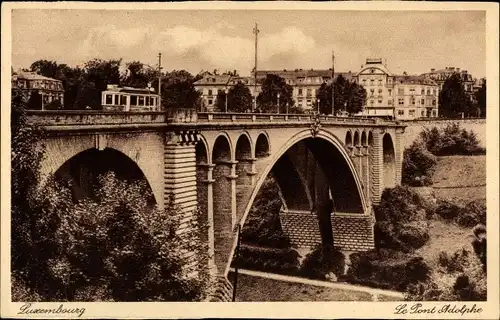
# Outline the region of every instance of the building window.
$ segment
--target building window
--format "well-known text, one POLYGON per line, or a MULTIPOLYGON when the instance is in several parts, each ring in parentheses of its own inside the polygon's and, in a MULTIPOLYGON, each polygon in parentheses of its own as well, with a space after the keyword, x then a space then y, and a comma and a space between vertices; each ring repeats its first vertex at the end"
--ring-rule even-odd
POLYGON ((430 89, 427 89, 427 95, 430 95, 430 89))
POLYGON ((114 98, 114 105, 118 105, 120 104, 119 100, 120 96, 119 95, 115 95, 114 98))
POLYGON ((123 95, 121 96, 120 97, 120 105, 126 105, 127 97, 128 96, 123 95))
POLYGON ((372 89, 370 90, 372 97, 374 94, 374 89, 372 89))
POLYGON ((306 103, 308 107, 311 106, 311 101, 309 98, 306 102, 306 103))
POLYGON ((374 104, 374 100, 370 100, 370 105, 373 106, 374 104))
POLYGON ((392 90, 390 89, 388 89, 388 94, 391 95, 392 94, 392 90))
POLYGON ((432 91, 433 96, 434 95, 436 95, 436 90, 434 88, 432 91))
POLYGON ((410 117, 414 117, 415 115, 415 110, 409 110, 409 115, 410 117))
POLYGON ((382 99, 378 99, 378 103, 381 104, 382 104, 382 99))
POLYGON ((425 95, 425 89, 422 89, 421 91, 421 95, 425 95))
POLYGON ((212 105, 213 104, 213 100, 211 99, 208 100, 208 105, 212 105))
POLYGON ((375 85, 374 84, 374 79, 371 79, 370 82, 371 86, 375 85))
POLYGON ((303 95, 303 90, 304 89, 300 88, 298 90, 298 95, 301 96, 303 95))
POLYGON ((398 94, 400 95, 404 95, 404 88, 398 88, 398 94))
POLYGON ((421 116, 424 117, 424 111, 422 109, 421 114, 421 116))
POLYGON ((144 96, 139 96, 139 106, 144 106, 144 96))
POLYGON ((307 96, 311 96, 312 92, 311 94, 311 90, 309 87, 307 90, 307 96))
POLYGON ((113 96, 110 94, 106 94, 105 103, 107 105, 112 105, 113 96))
POLYGON ((388 105, 393 105, 393 100, 391 99, 388 100, 388 105))
POLYGON ((425 105, 425 99, 421 99, 421 105, 425 105))
POLYGON ((398 98, 398 105, 404 105, 404 98, 398 98))
POLYGON ((432 105, 435 106, 436 106, 436 100, 432 100, 432 105))
POLYGON ((382 79, 379 79, 378 81, 378 85, 381 86, 382 84, 382 79))
POLYGON ((432 112, 432 117, 436 117, 436 112, 434 109, 432 112))
POLYGON ((136 106, 137 104, 137 96, 130 96, 130 101, 131 101, 130 103, 132 106, 136 106))
POLYGON ((366 79, 362 79, 362 82, 363 86, 366 86, 366 79))
POLYGON ((382 89, 378 89, 378 93, 381 94, 382 93, 382 89))
POLYGON ((415 105, 415 99, 412 97, 410 100, 411 105, 415 105))
POLYGON ((403 116, 404 116, 404 110, 398 110, 398 115, 403 116))
POLYGON ((209 89, 208 91, 208 95, 211 96, 213 95, 213 93, 212 89, 209 89))

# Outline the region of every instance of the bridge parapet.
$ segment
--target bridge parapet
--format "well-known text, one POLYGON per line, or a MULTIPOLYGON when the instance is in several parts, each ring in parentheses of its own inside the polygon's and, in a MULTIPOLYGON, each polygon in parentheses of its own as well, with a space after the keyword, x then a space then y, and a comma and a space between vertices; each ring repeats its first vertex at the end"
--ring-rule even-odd
POLYGON ((163 123, 165 122, 165 112, 128 112, 106 111, 84 111, 80 110, 50 111, 32 111, 27 112, 29 122, 44 126, 63 126, 94 125, 109 125, 132 124, 140 124, 163 123))

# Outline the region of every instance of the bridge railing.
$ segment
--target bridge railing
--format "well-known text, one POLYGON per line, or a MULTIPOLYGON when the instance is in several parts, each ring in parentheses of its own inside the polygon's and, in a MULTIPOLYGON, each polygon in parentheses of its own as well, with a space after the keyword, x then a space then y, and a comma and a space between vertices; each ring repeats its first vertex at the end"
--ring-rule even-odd
POLYGON ((32 110, 27 112, 29 122, 41 125, 53 126, 64 125, 86 125, 139 124, 164 123, 166 120, 165 112, 128 112, 106 111, 69 110, 59 111, 38 111, 32 110))
MULTIPOLYGON (((215 113, 199 112, 197 115, 197 122, 272 122, 310 122, 316 120, 316 115, 310 114, 280 114, 258 113, 215 113)), ((322 115, 319 117, 322 122, 343 123, 373 124, 382 121, 378 119, 355 117, 338 117, 327 115, 322 115)))

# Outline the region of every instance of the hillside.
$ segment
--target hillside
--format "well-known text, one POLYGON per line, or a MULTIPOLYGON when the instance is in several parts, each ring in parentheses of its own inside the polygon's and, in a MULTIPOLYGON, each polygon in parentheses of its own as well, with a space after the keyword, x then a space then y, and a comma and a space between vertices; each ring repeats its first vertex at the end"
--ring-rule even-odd
POLYGON ((415 188, 420 194, 428 196, 432 193, 435 198, 442 199, 448 199, 455 198, 460 201, 469 201, 479 199, 486 199, 486 155, 481 155, 477 156, 446 156, 438 157, 438 163, 433 178, 433 185, 429 187, 415 188))

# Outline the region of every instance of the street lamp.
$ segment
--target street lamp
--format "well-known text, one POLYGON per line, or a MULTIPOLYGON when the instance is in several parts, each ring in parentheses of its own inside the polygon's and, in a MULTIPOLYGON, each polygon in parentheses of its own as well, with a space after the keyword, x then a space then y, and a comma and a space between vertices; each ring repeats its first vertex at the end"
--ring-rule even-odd
POLYGON ((228 110, 228 90, 226 86, 225 91, 225 111, 227 114, 228 110))
POLYGON ((317 112, 319 116, 320 113, 320 98, 318 98, 317 101, 317 112))
POLYGON ((277 114, 279 114, 279 109, 280 111, 279 106, 279 104, 280 100, 279 102, 280 97, 280 93, 278 91, 277 96, 277 114))

